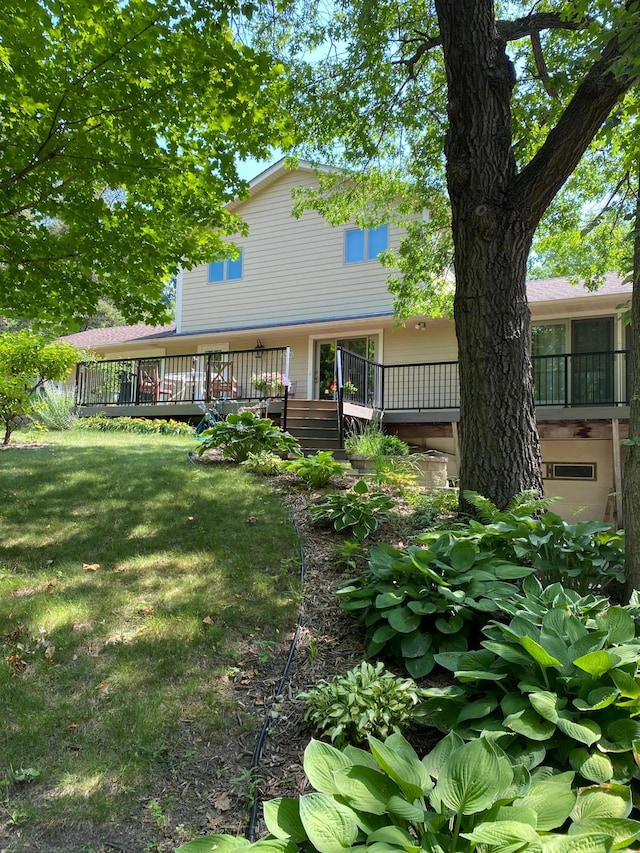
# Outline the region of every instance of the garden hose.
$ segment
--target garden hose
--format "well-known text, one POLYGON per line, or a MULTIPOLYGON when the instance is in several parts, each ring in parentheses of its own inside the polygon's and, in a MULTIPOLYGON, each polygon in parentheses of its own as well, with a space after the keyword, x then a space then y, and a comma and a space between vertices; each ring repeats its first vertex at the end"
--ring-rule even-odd
MULTIPOLYGON (((250 771, 253 790, 253 797, 251 813, 246 836, 251 843, 255 840, 255 832, 260 799, 257 782, 257 775, 263 748, 272 719, 268 711, 258 736, 252 759, 250 771)), ((275 702, 282 692, 297 646, 302 626, 304 604, 302 596, 295 632, 290 645, 288 655, 279 681, 274 693, 272 702, 275 702)), ((296 522, 291 520, 298 536, 300 549, 300 577, 301 591, 304 587, 305 563, 302 536, 296 522)))

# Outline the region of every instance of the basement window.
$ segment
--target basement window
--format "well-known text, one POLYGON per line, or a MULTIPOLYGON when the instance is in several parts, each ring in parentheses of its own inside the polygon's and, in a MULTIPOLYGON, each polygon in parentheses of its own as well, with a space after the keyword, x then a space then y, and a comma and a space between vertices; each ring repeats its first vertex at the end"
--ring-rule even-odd
POLYGON ((545 479, 550 480, 589 480, 593 481, 597 480, 597 468, 596 463, 551 463, 546 463, 546 470, 545 479))

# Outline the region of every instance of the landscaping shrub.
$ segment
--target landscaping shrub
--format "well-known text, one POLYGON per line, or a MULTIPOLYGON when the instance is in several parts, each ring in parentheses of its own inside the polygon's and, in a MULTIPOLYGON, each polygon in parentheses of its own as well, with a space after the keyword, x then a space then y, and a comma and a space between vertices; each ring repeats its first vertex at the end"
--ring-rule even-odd
POLYGON ((116 417, 95 416, 86 418, 78 418, 75 422, 74 426, 81 429, 103 431, 125 432, 143 434, 166 434, 180 436, 194 436, 194 428, 186 423, 173 420, 126 417, 116 417))
POLYGON ((67 388, 58 389, 49 387, 36 401, 33 418, 36 424, 50 431, 61 431, 71 429, 76 418, 75 393, 67 388))
MULTIPOLYGON (((613 583, 622 583, 624 579, 624 531, 615 531, 608 523, 588 521, 569 524, 553 512, 545 511, 539 516, 530 515, 532 511, 537 511, 548 505, 552 499, 541 499, 531 492, 525 492, 515 498, 506 511, 499 511, 491 502, 472 492, 464 492, 465 498, 479 509, 489 523, 482 523, 472 519, 462 528, 456 527, 454 534, 458 541, 471 541, 484 548, 491 549, 502 559, 533 567, 544 585, 558 582, 577 591, 583 595, 590 591, 602 591, 613 583)), ((417 540, 428 545, 434 534, 428 533, 417 540)))
POLYGON ((275 454, 269 451, 260 451, 255 453, 249 453, 247 459, 240 463, 242 467, 254 474, 261 476, 274 476, 281 472, 283 464, 283 460, 275 454))
POLYGON ((370 422, 363 430, 351 433, 345 440, 345 449, 349 454, 374 458, 384 456, 406 456, 409 452, 409 446, 397 436, 385 434, 379 424, 370 422))
POLYGON ((317 521, 327 520, 332 522, 336 531, 348 530, 356 539, 362 541, 377 529, 380 519, 387 515, 394 505, 393 499, 381 492, 370 491, 367 483, 363 480, 358 480, 350 490, 342 492, 334 492, 327 495, 320 504, 313 506, 310 511, 313 519, 317 521))
POLYGON ((196 452, 201 455, 210 449, 220 449, 224 457, 238 463, 244 462, 250 454, 265 451, 276 453, 301 453, 299 445, 295 438, 275 425, 271 419, 258 417, 248 410, 240 413, 233 413, 202 432, 196 452))
POLYGON ((473 543, 456 541, 449 531, 433 540, 428 550, 413 546, 401 550, 384 544, 372 548, 368 570, 361 577, 342 583, 337 592, 343 608, 354 612, 365 625, 368 656, 374 656, 382 652, 401 662, 414 678, 423 677, 433 669, 436 652, 447 650, 463 650, 467 648, 467 638, 471 626, 481 624, 489 613, 497 611, 500 598, 508 598, 517 592, 517 587, 508 581, 525 577, 531 569, 496 559, 492 551, 483 550, 473 543))
POLYGON ((319 451, 315 454, 286 462, 284 466, 286 470, 292 471, 309 486, 313 488, 320 488, 327 485, 332 475, 344 474, 346 465, 335 459, 331 451, 319 451))
POLYGON ((445 526, 450 527, 457 523, 458 505, 459 498, 457 490, 440 489, 424 494, 418 494, 410 498, 410 504, 412 508, 412 517, 415 524, 426 529, 436 527, 441 529, 445 526))
POLYGON ((431 696, 422 707, 427 719, 443 731, 453 731, 465 739, 476 737, 481 731, 504 732, 504 748, 515 756, 528 755, 562 770, 570 767, 586 782, 628 784, 637 774, 636 759, 640 742, 640 723, 635 719, 640 712, 640 645, 633 616, 623 606, 604 607, 602 600, 587 599, 585 610, 577 599, 568 607, 563 593, 555 587, 555 605, 540 613, 538 600, 529 608, 520 607, 508 625, 492 620, 484 629, 485 638, 479 651, 438 653, 435 660, 455 675, 455 685, 425 692, 431 696))
POLYGON ((298 695, 305 700, 307 707, 304 718, 312 724, 320 734, 325 734, 338 746, 348 743, 362 743, 370 734, 383 739, 393 732, 404 732, 413 722, 413 713, 420 699, 420 691, 412 679, 398 677, 387 671, 381 661, 374 664, 363 661, 344 675, 335 676, 331 681, 322 680, 310 690, 298 695))
POLYGON ((176 853, 202 853, 208 849, 224 853, 251 848, 268 853, 297 853, 303 851, 342 853, 347 850, 374 853, 471 853, 475 851, 498 853, 604 853, 627 846, 640 836, 640 822, 628 818, 633 804, 627 787, 572 789, 573 772, 556 774, 544 767, 531 772, 522 765, 513 765, 508 756, 487 736, 465 744, 455 737, 446 738, 421 761, 409 743, 397 733, 383 740, 369 737, 369 752, 349 745, 341 751, 326 743, 311 741, 304 754, 304 770, 315 792, 294 798, 280 798, 264 804, 264 819, 270 835, 250 845, 244 838, 216 835, 182 845, 176 853))

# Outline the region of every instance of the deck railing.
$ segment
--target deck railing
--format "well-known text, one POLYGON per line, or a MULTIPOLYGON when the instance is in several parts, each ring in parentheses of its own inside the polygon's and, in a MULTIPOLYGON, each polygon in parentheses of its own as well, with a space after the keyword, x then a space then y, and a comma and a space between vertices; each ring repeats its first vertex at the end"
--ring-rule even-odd
POLYGON ((287 399, 290 347, 282 347, 222 352, 214 352, 132 359, 119 359, 79 363, 76 372, 76 404, 82 406, 165 404, 169 406, 184 403, 207 405, 219 400, 240 400, 248 402, 269 399, 287 399))
MULTIPOLYGON (((342 400, 375 407, 383 411, 420 411, 458 409, 460 404, 458 363, 454 361, 383 365, 342 349, 339 353, 342 366, 342 400)), ((533 356, 535 400, 537 406, 567 407, 609 405, 626 405, 629 400, 628 349, 603 352, 533 356)))
MULTIPOLYGON (((220 400, 255 401, 273 399, 286 401, 289 393, 289 347, 128 359, 119 359, 78 363, 76 377, 76 402, 80 407, 94 406, 192 403, 204 406, 220 400)), ((454 361, 385 365, 338 347, 337 352, 338 399, 341 406, 351 403, 383 411, 420 411, 458 409, 459 405, 459 384, 458 363, 454 361)), ((607 352, 534 356, 533 363, 536 405, 560 407, 623 405, 629 402, 629 374, 627 349, 607 352)))

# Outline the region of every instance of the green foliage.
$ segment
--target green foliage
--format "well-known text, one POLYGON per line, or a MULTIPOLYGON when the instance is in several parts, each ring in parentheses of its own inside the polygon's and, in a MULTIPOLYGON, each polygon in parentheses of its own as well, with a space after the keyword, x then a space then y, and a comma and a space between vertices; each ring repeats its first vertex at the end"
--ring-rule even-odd
POLYGON ((56 389, 52 388, 47 388, 37 401, 33 416, 35 422, 48 430, 57 431, 70 429, 73 425, 76 418, 75 393, 67 388, 56 389))
POLYGON ((523 764, 513 764, 501 748, 485 736, 467 744, 450 735, 421 760, 401 734, 392 734, 383 741, 370 736, 368 751, 350 745, 341 750, 313 739, 304 754, 304 771, 316 792, 297 798, 281 798, 265 803, 264 816, 270 835, 250 845, 245 839, 216 835, 180 846, 177 853, 203 853, 212 849, 227 853, 241 849, 267 853, 370 851, 374 853, 469 853, 473 851, 549 853, 604 853, 627 846, 640 836, 640 822, 629 818, 632 806, 629 790, 622 785, 611 789, 588 788, 579 792, 572 789, 573 772, 554 774, 545 767, 531 773, 523 764))
POLYGON ((275 425, 271 419, 258 417, 248 410, 244 412, 229 414, 225 420, 218 421, 210 428, 203 431, 200 435, 200 441, 195 451, 200 455, 211 449, 220 449, 224 457, 228 458, 237 463, 241 463, 248 459, 250 453, 265 451, 276 453, 300 453, 299 445, 295 438, 275 425))
POLYGON ((381 492, 371 491, 364 480, 358 480, 350 490, 342 492, 333 492, 326 495, 322 502, 312 507, 310 511, 314 521, 320 521, 327 520, 332 522, 336 531, 346 530, 358 540, 362 541, 377 529, 380 520, 390 512, 394 505, 393 498, 381 492))
POLYGON ((520 518, 540 513, 546 510, 559 499, 555 497, 544 498, 535 490, 526 490, 515 496, 510 502, 505 510, 501 510, 487 498, 471 490, 465 490, 463 494, 464 500, 473 505, 481 520, 487 523, 502 521, 510 521, 516 518, 520 518))
POLYGON ((420 699, 420 691, 412 679, 398 677, 385 670, 382 661, 374 664, 363 661, 344 675, 337 675, 330 681, 322 680, 310 690, 299 694, 307 706, 304 719, 310 722, 320 734, 325 734, 338 746, 348 743, 361 743, 370 735, 383 739, 393 732, 402 732, 412 725, 413 713, 420 699))
POLYGON ((94 416, 86 418, 80 418, 75 421, 75 428, 104 432, 123 432, 143 434, 163 434, 181 436, 193 436, 194 428, 188 424, 170 419, 154 419, 130 417, 117 417, 94 416))
POLYGON ((244 468, 254 474, 262 476, 273 476, 279 474, 283 467, 283 460, 277 455, 270 451, 265 450, 254 453, 249 453, 246 459, 240 463, 244 468))
POLYGON ((436 662, 455 673, 455 686, 425 692, 432 695, 422 707, 426 718, 443 730, 450 730, 464 738, 474 738, 482 731, 505 732, 501 741, 508 752, 535 765, 543 761, 561 770, 571 767, 586 782, 627 784, 637 776, 636 754, 640 738, 640 723, 635 719, 640 713, 640 645, 633 616, 620 606, 603 607, 604 600, 592 596, 583 599, 557 585, 543 592, 535 579, 527 579, 524 590, 533 592, 533 600, 528 608, 519 607, 508 625, 492 620, 484 629, 485 638, 480 651, 440 653, 436 662))
POLYGON ((433 669, 437 652, 447 650, 463 650, 467 648, 467 637, 473 624, 486 621, 486 614, 497 611, 500 599, 512 596, 518 590, 509 580, 525 577, 532 570, 497 559, 491 550, 483 550, 469 542, 457 542, 449 531, 432 540, 429 550, 413 546, 401 550, 384 544, 372 548, 368 570, 361 577, 342 583, 337 592, 343 608, 353 612, 364 623, 366 630, 367 654, 371 657, 383 652, 401 662, 414 678, 421 678, 433 669))
MULTIPOLYGON (((453 533, 459 541, 471 541, 486 548, 492 548, 501 558, 533 567, 544 586, 556 582, 575 589, 583 595, 590 590, 603 590, 613 582, 622 583, 624 579, 624 532, 615 530, 605 522, 589 521, 570 524, 549 510, 536 518, 529 514, 548 505, 548 499, 541 500, 533 493, 524 493, 516 497, 506 510, 500 511, 489 501, 473 493, 465 492, 465 496, 489 523, 485 524, 473 520, 453 533)), ((428 543, 432 534, 427 534, 418 540, 428 543)))
POLYGON ((9 444, 11 433, 15 425, 23 418, 33 414, 37 403, 35 392, 48 381, 62 381, 68 376, 79 355, 77 350, 71 345, 58 341, 50 342, 44 337, 28 330, 0 334, 0 420, 5 426, 4 445, 9 444))
POLYGON ((458 490, 433 490, 426 494, 418 494, 410 500, 413 519, 415 524, 424 528, 450 526, 456 521, 458 510, 458 490))
POLYGON ((34 1, 22 3, 14 15, 4 15, 0 24, 0 123, 13 144, 1 146, 0 159, 4 190, 0 260, 0 312, 70 325, 94 313, 100 296, 107 297, 131 320, 168 318, 162 302, 164 284, 179 267, 207 261, 231 251, 221 238, 243 227, 223 206, 246 190, 235 163, 248 157, 267 158, 273 144, 287 147, 290 123, 285 113, 283 70, 267 52, 242 43, 238 36, 259 4, 197 0, 105 0, 97 6, 87 0, 69 0, 62 15, 57 5, 34 1))
POLYGON ((380 425, 374 422, 369 422, 363 430, 350 434, 345 441, 345 450, 352 455, 374 458, 386 456, 406 456, 409 452, 409 446, 395 435, 388 435, 384 433, 380 425))
POLYGON ((292 471, 312 488, 320 488, 326 485, 332 476, 344 473, 346 466, 335 459, 331 451, 318 451, 316 454, 287 462, 284 466, 286 470, 292 471))

